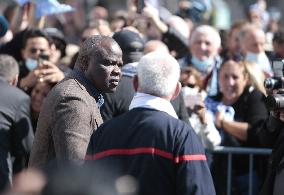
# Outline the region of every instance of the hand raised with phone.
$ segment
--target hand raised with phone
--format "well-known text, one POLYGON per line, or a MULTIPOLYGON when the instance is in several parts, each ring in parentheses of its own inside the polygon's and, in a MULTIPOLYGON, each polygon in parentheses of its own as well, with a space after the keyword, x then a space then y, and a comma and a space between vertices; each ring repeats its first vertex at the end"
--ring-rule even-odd
POLYGON ((30 59, 26 61, 26 65, 30 71, 27 76, 21 79, 20 84, 20 88, 24 89, 26 91, 29 89, 33 88, 38 81, 43 82, 50 82, 55 83, 63 79, 64 77, 64 73, 54 64, 49 61, 47 57, 39 56, 41 57, 37 60, 33 59, 30 59))
POLYGON ((54 64, 49 61, 45 60, 40 60, 40 63, 37 70, 36 69, 39 81, 44 82, 49 82, 54 83, 58 82, 64 78, 64 73, 54 64))

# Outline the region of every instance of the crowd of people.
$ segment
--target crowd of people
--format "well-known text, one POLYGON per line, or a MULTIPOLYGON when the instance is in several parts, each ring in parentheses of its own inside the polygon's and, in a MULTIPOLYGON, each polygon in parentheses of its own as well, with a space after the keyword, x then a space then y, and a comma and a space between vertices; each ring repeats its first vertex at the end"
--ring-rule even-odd
POLYGON ((180 1, 178 13, 172 13, 152 2, 145 1, 141 10, 139 1, 129 0, 127 9, 111 13, 98 1, 90 11, 86 24, 80 27, 72 25, 78 18, 69 18, 62 26, 58 17, 52 17, 43 25, 31 19, 34 2, 27 1, 23 6, 13 2, 7 6, 0 18, 0 171, 0 194, 89 194, 115 194, 199 194, 222 195, 227 193, 227 156, 213 153, 216 146, 251 148, 272 148, 272 154, 268 161, 264 156, 257 156, 250 175, 249 155, 233 155, 232 166, 231 194, 283 194, 284 168, 283 130, 284 124, 284 92, 284 31, 276 21, 268 18, 264 0, 259 0, 248 8, 248 18, 233 23, 229 29, 223 32, 211 25, 208 16, 209 12, 204 1, 204 9, 196 10, 196 5, 185 0, 180 1), (275 93, 281 102, 277 109, 267 106, 267 96, 274 97, 275 93), (275 61, 282 63, 282 69, 275 70, 275 61), (273 81, 272 86, 264 85, 268 78, 273 81))

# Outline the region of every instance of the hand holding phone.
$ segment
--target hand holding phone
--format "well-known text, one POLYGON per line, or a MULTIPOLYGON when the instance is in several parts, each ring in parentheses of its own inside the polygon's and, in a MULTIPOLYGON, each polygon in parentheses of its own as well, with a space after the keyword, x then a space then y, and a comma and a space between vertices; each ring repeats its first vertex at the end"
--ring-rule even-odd
POLYGON ((39 66, 40 65, 44 63, 42 62, 46 60, 47 62, 49 59, 49 55, 44 53, 40 53, 39 55, 38 62, 39 66))

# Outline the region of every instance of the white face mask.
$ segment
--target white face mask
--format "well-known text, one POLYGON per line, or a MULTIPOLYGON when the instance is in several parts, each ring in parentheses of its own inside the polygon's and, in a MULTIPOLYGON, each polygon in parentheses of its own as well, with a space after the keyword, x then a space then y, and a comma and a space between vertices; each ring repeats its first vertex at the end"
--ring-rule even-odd
POLYGON ((204 72, 205 72, 210 69, 213 65, 213 58, 209 58, 206 60, 202 61, 198 59, 198 58, 193 55, 191 60, 193 64, 199 71, 204 72))
POLYGON ((258 63, 260 61, 261 57, 261 54, 263 53, 259 53, 247 52, 246 59, 248 61, 258 63))
POLYGON ((268 73, 272 72, 271 66, 269 60, 264 52, 259 53, 247 52, 246 59, 249 62, 254 62, 259 65, 262 70, 268 73))
POLYGON ((28 70, 31 71, 35 69, 38 65, 38 64, 37 60, 35 60, 31 58, 27 58, 25 61, 25 64, 28 70))

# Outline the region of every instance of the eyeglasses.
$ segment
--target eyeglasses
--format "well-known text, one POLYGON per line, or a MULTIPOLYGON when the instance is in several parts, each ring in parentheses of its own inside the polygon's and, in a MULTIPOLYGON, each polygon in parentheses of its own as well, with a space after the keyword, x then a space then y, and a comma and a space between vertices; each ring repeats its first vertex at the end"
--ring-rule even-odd
POLYGON ((30 51, 30 53, 34 54, 38 51, 40 51, 40 53, 44 53, 45 51, 45 49, 32 48, 28 51, 30 51))

